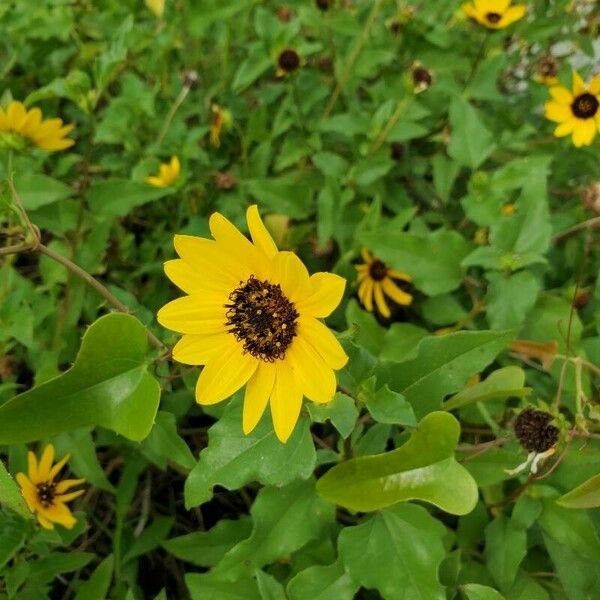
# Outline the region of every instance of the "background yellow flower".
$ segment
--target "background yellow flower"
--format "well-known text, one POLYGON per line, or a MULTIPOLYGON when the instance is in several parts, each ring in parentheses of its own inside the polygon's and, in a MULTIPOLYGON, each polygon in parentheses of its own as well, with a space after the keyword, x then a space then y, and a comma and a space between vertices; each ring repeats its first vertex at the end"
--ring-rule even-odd
POLYGON ((180 173, 180 163, 177 156, 172 156, 172 157, 169 163, 164 163, 160 165, 158 175, 154 176, 149 176, 145 178, 145 182, 156 187, 168 187, 176 181, 180 173))
POLYGON ((486 27, 493 29, 503 29, 521 18, 526 14, 527 8, 524 4, 511 5, 511 0, 473 0, 473 2, 463 4, 462 9, 467 15, 486 27))

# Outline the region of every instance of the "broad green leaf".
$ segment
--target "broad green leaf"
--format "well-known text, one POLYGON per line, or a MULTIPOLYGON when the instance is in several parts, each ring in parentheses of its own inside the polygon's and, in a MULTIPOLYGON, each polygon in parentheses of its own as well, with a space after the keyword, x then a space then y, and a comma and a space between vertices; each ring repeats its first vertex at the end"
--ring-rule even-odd
POLYGON ((467 470, 456 462, 453 455, 460 433, 458 421, 447 412, 433 412, 424 417, 407 442, 396 450, 378 455, 353 458, 330 469, 317 483, 317 491, 326 500, 354 511, 366 512, 381 509, 399 502, 416 499, 432 503, 446 511, 455 514, 465 514, 474 509, 478 497, 477 486, 467 470))
POLYGON ((1 530, 0 541, 0 573, 3 568, 24 545, 27 537, 27 527, 26 522, 19 518, 14 518, 6 513, 0 513, 0 526, 1 530))
POLYGON ((143 452, 160 468, 165 469, 168 462, 174 463, 185 469, 190 470, 195 466, 196 462, 192 453, 185 441, 181 438, 177 432, 177 426, 175 416, 171 413, 164 411, 159 411, 156 416, 156 421, 154 426, 148 437, 143 441, 143 452))
POLYGON ((72 552, 57 553, 42 557, 34 562, 29 563, 31 579, 36 579, 41 582, 50 582, 58 575, 80 570, 94 558, 94 554, 87 552, 80 552, 70 551, 72 552))
POLYGON ((255 575, 260 595, 262 600, 287 600, 283 585, 274 577, 261 570, 256 570, 255 575))
POLYGON ((153 550, 160 545, 167 538, 176 518, 168 516, 157 516, 148 527, 147 526, 139 536, 135 538, 133 542, 122 559, 123 564, 137 557, 147 553, 153 550))
POLYGON ((499 332, 487 331, 465 332, 467 331, 441 336, 432 336, 424 338, 419 344, 416 358, 400 363, 382 362, 377 371, 377 379, 380 384, 387 383, 391 389, 400 393, 411 403, 418 418, 434 410, 439 409, 445 396, 461 389, 470 377, 487 367, 514 336, 514 332, 510 331, 499 332))
POLYGON ((485 554, 487 567, 499 588, 505 592, 511 587, 517 575, 520 564, 527 552, 527 535, 525 530, 515 525, 513 521, 501 514, 487 526, 485 532, 486 543, 485 548, 485 554))
POLYGON ((285 487, 264 487, 258 494, 250 511, 253 521, 253 528, 250 536, 232 548, 212 570, 215 574, 233 581, 243 576, 252 574, 255 570, 286 556, 301 548, 310 541, 324 535, 334 521, 334 508, 319 498, 315 492, 314 481, 296 481, 285 487))
POLYGON ((353 580, 364 587, 377 589, 385 600, 411 600, 416 599, 445 600, 446 595, 438 579, 438 569, 445 555, 442 539, 446 534, 445 527, 422 507, 410 504, 402 504, 377 513, 362 525, 343 528, 338 541, 339 551, 344 565, 353 580))
POLYGON ((485 126, 478 111, 462 96, 455 96, 451 102, 449 110, 450 122, 452 130, 448 151, 449 156, 462 165, 475 169, 481 165, 496 147, 492 134, 485 126))
POLYGON ((515 366, 509 366, 494 371, 483 381, 472 386, 465 388, 445 402, 443 406, 444 410, 450 411, 482 401, 493 399, 513 397, 522 397, 526 396, 531 392, 531 388, 523 387, 525 382, 525 373, 522 368, 515 366))
POLYGON ((289 582, 286 589, 289 600, 304 600, 308 599, 315 600, 352 600, 355 596, 358 586, 345 570, 340 559, 328 566, 312 566, 296 574, 289 582))
POLYGON ((103 600, 107 597, 113 574, 114 558, 112 554, 102 561, 94 571, 87 581, 82 584, 75 597, 75 600, 103 600))
POLYGON ((354 400, 346 394, 337 392, 331 402, 326 404, 308 403, 308 409, 312 420, 321 423, 329 419, 334 426, 343 438, 348 437, 354 428, 359 413, 354 400))
POLYGON ((407 273, 412 277, 414 285, 428 295, 436 295, 452 291, 459 287, 463 274, 461 263, 469 252, 469 245, 461 235, 456 232, 441 229, 423 234, 407 233, 389 223, 374 231, 366 232, 359 236, 362 244, 367 247, 379 258, 395 269, 407 273))
POLYGON ((163 197, 173 192, 172 188, 158 188, 145 183, 141 183, 128 180, 113 180, 98 181, 91 186, 88 195, 88 202, 93 215, 107 217, 122 217, 128 214, 133 208, 163 197))
POLYGON ((192 600, 262 600, 255 579, 248 577, 240 578, 233 582, 221 580, 212 573, 187 573, 185 576, 185 582, 190 594, 192 600))
POLYGON ((45 438, 58 433, 91 426, 100 426, 114 431, 132 440, 138 441, 144 439, 150 432, 159 403, 160 387, 154 378, 148 373, 146 360, 147 344, 146 330, 137 319, 129 315, 114 313, 102 317, 89 327, 83 338, 80 350, 73 367, 65 373, 12 399, 0 406, 0 444, 7 444, 28 442, 45 438))
POLYGON ((508 276, 494 272, 487 273, 489 284, 486 297, 486 315, 492 329, 504 329, 516 327, 521 325, 529 312, 535 304, 541 288, 539 280, 529 271, 521 271, 508 276))
POLYGON ((494 589, 488 586, 475 583, 472 583, 460 586, 461 591, 465 594, 468 600, 504 600, 504 596, 494 589))
POLYGON ((241 405, 231 400, 220 420, 209 429, 209 444, 200 454, 199 460, 188 476, 185 486, 185 503, 188 508, 207 502, 212 496, 212 490, 215 485, 220 485, 228 489, 237 489, 252 481, 256 481, 268 485, 284 485, 296 479, 306 479, 311 476, 316 462, 316 455, 309 429, 309 421, 305 418, 301 418, 288 442, 284 444, 278 441, 275 435, 269 413, 265 414, 256 428, 250 435, 244 435, 242 428, 241 405))
POLYGON ((371 377, 361 388, 358 394, 358 400, 364 402, 373 418, 380 423, 396 424, 413 427, 416 426, 417 422, 412 406, 407 402, 403 395, 393 391, 386 385, 375 391, 375 380, 371 377))
POLYGON ((381 351, 379 355, 381 359, 400 362, 415 357, 417 353, 417 348, 420 341, 428 335, 428 330, 410 323, 393 323, 385 333, 382 344, 381 351))
POLYGON ((0 460, 0 505, 8 507, 25 519, 32 519, 33 515, 27 506, 21 494, 18 486, 6 469, 2 460, 0 460))
POLYGON ((51 204, 69 197, 73 195, 73 190, 68 186, 57 180, 42 174, 26 171, 17 173, 14 180, 15 187, 22 201, 23 205, 26 210, 35 210, 43 206, 51 204))
POLYGON ((569 492, 557 499, 557 503, 567 508, 576 509, 587 509, 600 507, 600 474, 597 474, 569 492))
POLYGON ((208 531, 195 532, 167 540, 162 543, 162 547, 177 558, 202 567, 211 567, 217 564, 226 553, 234 546, 250 535, 252 528, 251 518, 244 516, 236 520, 222 519, 208 531))

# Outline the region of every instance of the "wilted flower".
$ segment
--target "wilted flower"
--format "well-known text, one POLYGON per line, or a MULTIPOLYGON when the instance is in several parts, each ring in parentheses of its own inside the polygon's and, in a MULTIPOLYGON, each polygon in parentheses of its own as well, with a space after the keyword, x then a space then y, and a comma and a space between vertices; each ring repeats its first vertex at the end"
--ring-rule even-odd
POLYGON ((420 93, 428 89, 431 85, 433 81, 433 76, 430 70, 426 68, 418 62, 415 62, 411 68, 411 75, 413 83, 413 88, 415 93, 420 93))
POLYGON ((211 108, 212 112, 212 123, 210 131, 210 138, 211 144, 215 147, 220 147, 220 139, 221 131, 227 131, 231 128, 233 121, 232 116, 230 111, 222 108, 218 104, 213 104, 211 108))
POLYGON ((18 473, 16 478, 29 509, 35 514, 40 525, 47 529, 53 529, 55 522, 69 529, 75 525, 76 521, 67 505, 67 503, 83 494, 83 489, 66 493, 69 489, 83 483, 85 479, 68 479, 60 481, 56 480, 57 475, 68 461, 71 455, 66 455, 53 466, 55 451, 53 445, 49 444, 45 448, 38 464, 34 452, 28 452, 28 474, 18 473))
POLYGON ((600 181, 597 181, 590 184, 583 190, 582 195, 582 201, 584 206, 588 209, 600 214, 600 181))
POLYGON ((42 121, 42 111, 36 107, 29 110, 19 101, 11 101, 6 111, 0 107, 0 144, 3 142, 10 147, 20 147, 20 141, 29 140, 41 149, 49 151, 56 151, 68 148, 74 144, 74 140, 66 137, 70 131, 74 128, 73 124, 64 125, 62 119, 55 118, 42 121))
POLYGON ((235 187, 238 183, 236 177, 230 172, 216 172, 214 175, 214 182, 217 189, 226 191, 231 189, 235 187))
POLYGON ((535 76, 536 81, 548 85, 555 85, 559 82, 557 77, 560 65, 556 59, 552 54, 548 53, 542 57, 537 66, 537 70, 535 76))
POLYGON ((192 69, 188 69, 182 73, 182 80, 185 86, 193 90, 197 89, 200 84, 200 78, 198 72, 192 69))
POLYGON ((549 89, 552 100, 545 103, 545 114, 546 118, 559 124, 553 133, 557 137, 572 135, 572 142, 577 147, 591 144, 600 126, 600 75, 596 75, 587 86, 578 73, 573 70, 572 81, 572 92, 562 86, 554 86, 549 89))
POLYGON ((462 10, 470 17, 474 19, 481 24, 491 29, 502 29, 519 20, 526 14, 527 8, 525 5, 519 4, 511 6, 511 0, 473 0, 473 1, 462 5, 462 10))
POLYGON ((280 251, 261 220, 256 205, 247 210, 247 220, 252 241, 248 240, 235 226, 219 213, 210 216, 209 225, 214 240, 184 235, 175 236, 174 244, 180 258, 165 263, 165 274, 188 295, 170 302, 159 311, 157 318, 164 327, 185 334, 173 349, 173 359, 185 364, 204 365, 196 386, 196 401, 205 406, 223 401, 245 385, 243 431, 247 434, 253 431, 269 403, 276 436, 284 443, 288 440, 299 417, 303 396, 317 403, 326 403, 333 399, 336 388, 335 370, 342 368, 348 359, 337 339, 321 320, 329 315, 338 305, 344 292, 345 280, 337 275, 322 272, 310 276, 300 259, 293 252, 280 251))
POLYGON ((176 155, 172 157, 169 163, 164 163, 160 165, 158 175, 146 177, 145 182, 156 187, 169 187, 176 181, 180 173, 180 163, 176 155))

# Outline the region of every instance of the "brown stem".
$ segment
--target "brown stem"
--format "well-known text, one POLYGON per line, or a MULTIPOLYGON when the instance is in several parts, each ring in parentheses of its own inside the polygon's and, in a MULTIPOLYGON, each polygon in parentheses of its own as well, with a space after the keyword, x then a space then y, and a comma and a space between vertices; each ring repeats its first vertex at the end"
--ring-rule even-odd
POLYGON ((583 230, 590 229, 600 226, 600 217, 596 217, 579 223, 560 232, 553 236, 553 242, 557 243, 583 230))

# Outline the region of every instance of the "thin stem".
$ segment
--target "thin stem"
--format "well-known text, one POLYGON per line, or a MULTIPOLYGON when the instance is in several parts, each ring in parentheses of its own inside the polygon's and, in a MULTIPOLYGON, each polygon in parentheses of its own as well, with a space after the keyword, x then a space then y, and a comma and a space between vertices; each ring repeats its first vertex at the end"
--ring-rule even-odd
POLYGON ((399 102, 394 112, 383 129, 374 141, 368 152, 369 156, 373 155, 382 145, 385 141, 390 132, 396 124, 401 116, 405 111, 412 99, 412 96, 407 96, 399 102))
POLYGON ((554 235, 552 239, 553 243, 557 243, 583 230, 587 230, 592 229, 596 227, 600 227, 600 217, 596 217, 579 223, 560 232, 554 235))
POLYGON ((366 42, 377 16, 385 0, 375 0, 364 27, 358 40, 352 52, 343 72, 325 109, 323 116, 326 117, 331 113, 343 89, 349 80, 351 76, 355 63, 363 47, 366 42))
POLYGON ((162 127, 156 142, 156 146, 159 146, 164 138, 177 111, 181 105, 184 101, 191 89, 189 85, 184 85, 176 99, 170 108, 166 116, 162 127))

